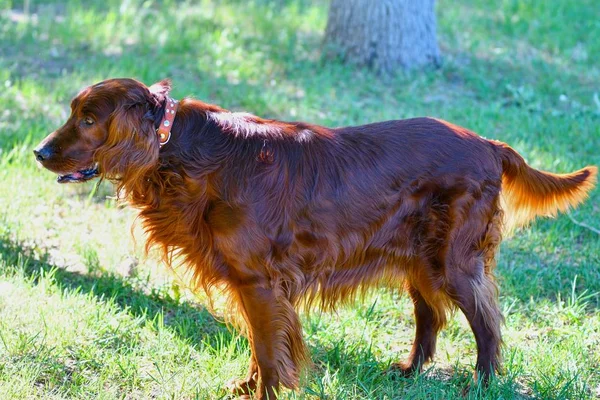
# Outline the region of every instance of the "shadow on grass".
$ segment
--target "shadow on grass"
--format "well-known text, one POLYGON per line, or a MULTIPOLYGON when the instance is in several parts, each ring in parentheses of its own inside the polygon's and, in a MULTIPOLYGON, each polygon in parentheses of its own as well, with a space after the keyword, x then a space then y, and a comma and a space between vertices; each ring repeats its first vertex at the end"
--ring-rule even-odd
MULTIPOLYGON (((398 113, 394 118, 400 118, 430 113, 445 102, 465 100, 499 103, 502 107, 521 109, 525 115, 546 112, 548 99, 540 100, 535 93, 539 91, 561 93, 555 82, 567 84, 577 78, 582 85, 592 87, 591 78, 581 77, 577 73, 540 60, 517 60, 513 62, 466 52, 462 49, 448 49, 447 54, 454 60, 436 71, 401 74, 397 79, 384 83, 372 73, 323 58, 319 51, 322 33, 314 30, 292 32, 282 24, 269 20, 267 24, 252 26, 256 33, 234 38, 244 51, 256 58, 261 67, 245 66, 249 70, 258 69, 262 75, 246 71, 232 71, 242 75, 234 80, 228 76, 228 67, 219 67, 222 56, 215 48, 214 43, 201 41, 197 31, 187 31, 159 46, 153 41, 143 40, 124 43, 117 35, 113 40, 122 46, 121 52, 111 53, 84 35, 77 35, 77 26, 70 21, 75 17, 66 13, 61 1, 45 2, 45 8, 32 7, 32 11, 66 19, 51 52, 30 36, 35 33, 36 25, 25 26, 26 35, 0 35, 0 67, 4 67, 12 81, 29 80, 50 92, 57 82, 68 80, 71 74, 98 77, 98 72, 115 76, 130 76, 142 79, 148 84, 169 76, 182 95, 193 94, 203 100, 216 102, 225 108, 242 109, 270 118, 289 117, 277 104, 283 99, 290 104, 310 102, 311 115, 297 117, 312 122, 336 125, 365 123, 364 112, 381 108, 382 98, 386 103, 397 105, 398 113), (269 83, 276 81, 295 89, 279 92, 269 83), (287 35, 274 35, 275 28, 285 28, 287 35), (339 124, 340 115, 344 115, 345 121, 339 124), (416 97, 419 101, 404 100, 416 97)), ((279 1, 262 1, 248 3, 232 1, 240 7, 239 15, 267 15, 279 1)), ((216 19, 207 19, 196 21, 206 35, 228 32, 228 26, 216 19)), ((109 15, 111 3, 94 1, 89 3, 96 15, 109 15)), ((308 0, 295 0, 300 10, 315 2, 308 0)), ((17 29, 16 21, 6 20, 10 29, 17 29)), ((175 7, 163 11, 175 14, 182 12, 175 7)), ((19 140, 15 132, 8 144, 19 140)), ((65 105, 78 88, 73 88, 73 93, 65 98, 65 105)))
POLYGON ((228 341, 233 340, 234 333, 225 324, 218 321, 203 306, 180 301, 166 296, 153 290, 148 293, 117 275, 106 273, 100 273, 96 275, 88 275, 77 272, 68 271, 51 264, 46 253, 39 254, 26 246, 16 243, 5 237, 0 237, 0 252, 6 265, 5 269, 17 265, 22 265, 22 273, 36 283, 40 277, 45 276, 51 273, 58 287, 62 290, 76 290, 82 293, 91 293, 100 299, 112 299, 120 308, 136 317, 142 316, 149 321, 156 321, 159 316, 164 316, 164 324, 182 339, 193 346, 200 343, 205 342, 214 347, 218 341, 224 339, 228 341))
MULTIPOLYGON (((105 273, 90 275, 69 271, 52 265, 47 254, 17 243, 5 236, 0 238, 0 253, 5 264, 0 273, 11 273, 10 268, 15 268, 14 272, 22 273, 36 285, 40 278, 51 274, 56 285, 62 290, 78 291, 83 294, 92 294, 101 300, 111 299, 124 311, 136 317, 143 317, 151 324, 161 317, 166 327, 192 347, 200 343, 206 343, 216 349, 220 344, 235 340, 236 333, 214 318, 207 309, 197 304, 182 302, 159 293, 148 292, 136 287, 126 279, 116 275, 105 273)), ((372 398, 380 398, 399 393, 416 394, 422 392, 424 387, 435 392, 444 393, 448 390, 456 390, 466 393, 473 390, 480 391, 479 386, 471 388, 470 372, 463 369, 432 369, 413 378, 406 378, 388 373, 389 363, 380 361, 371 351, 370 344, 347 346, 342 337, 334 344, 318 341, 309 347, 313 356, 314 368, 308 370, 308 375, 302 389, 305 393, 319 396, 319 392, 324 389, 321 379, 326 370, 333 370, 343 381, 343 386, 351 386, 372 398)), ((496 382, 492 391, 506 391, 508 387, 513 387, 516 383, 511 379, 507 382, 496 382)))

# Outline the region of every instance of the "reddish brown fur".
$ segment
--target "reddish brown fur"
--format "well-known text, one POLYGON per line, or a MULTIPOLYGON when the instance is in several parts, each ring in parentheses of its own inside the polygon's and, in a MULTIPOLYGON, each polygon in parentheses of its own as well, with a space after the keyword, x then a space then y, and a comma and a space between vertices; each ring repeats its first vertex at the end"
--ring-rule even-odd
POLYGON ((197 286, 206 290, 221 286, 245 321, 253 353, 247 378, 232 385, 239 395, 256 389, 258 398, 273 398, 280 383, 295 388, 302 364, 308 359, 296 308, 318 301, 325 309, 353 299, 357 293, 375 285, 405 286, 415 304, 416 338, 408 361, 397 366, 403 374, 418 371, 434 354, 437 334, 444 325, 448 311, 460 307, 471 324, 478 346, 477 370, 486 378, 500 365, 501 319, 494 273, 496 251, 500 243, 503 223, 502 196, 508 214, 517 215, 516 224, 522 224, 539 214, 551 214, 581 202, 594 183, 596 168, 590 167, 569 175, 555 175, 531 169, 516 152, 503 143, 486 140, 463 128, 427 117, 332 129, 301 123, 288 123, 245 116, 228 125, 218 122, 224 109, 188 98, 181 101, 169 143, 159 150, 155 129, 162 117, 169 84, 166 80, 149 88, 134 80, 118 78, 90 87, 76 97, 69 121, 41 144, 61 151, 44 165, 56 172, 72 171, 98 161, 102 177, 116 180, 132 205, 138 209, 148 236, 148 246, 160 246, 169 265, 176 254, 182 257, 193 272, 197 286), (97 124, 83 128, 78 121, 85 116, 92 116, 97 124))

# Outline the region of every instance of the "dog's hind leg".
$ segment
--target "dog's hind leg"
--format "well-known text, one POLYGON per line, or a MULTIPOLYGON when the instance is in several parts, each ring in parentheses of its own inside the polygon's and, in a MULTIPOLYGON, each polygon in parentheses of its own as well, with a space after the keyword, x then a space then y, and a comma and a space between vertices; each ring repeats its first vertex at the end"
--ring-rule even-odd
POLYGON ((486 383, 495 370, 499 369, 501 360, 500 356, 501 344, 501 326, 503 319, 498 302, 498 291, 493 272, 495 265, 495 253, 501 239, 500 230, 501 211, 497 211, 479 235, 473 235, 473 230, 464 229, 456 234, 448 252, 446 266, 447 292, 449 296, 465 315, 470 325, 476 340, 478 353, 476 365, 476 369, 482 381, 486 383))
MULTIPOLYGON (((493 371, 498 369, 500 364, 500 356, 501 336, 500 327, 503 320, 498 303, 495 281, 485 274, 481 275, 460 274, 455 277, 449 290, 456 304, 464 313, 470 325, 476 340, 478 353, 476 365, 476 369, 483 381, 487 382, 493 371)), ((471 261, 476 265, 476 261, 471 261)))
POLYGON ((419 281, 409 282, 406 283, 407 290, 413 301, 416 327, 415 337, 409 357, 405 362, 397 364, 393 364, 392 368, 399 371, 405 376, 420 372, 424 364, 432 359, 435 353, 437 337, 439 331, 445 325, 446 319, 446 311, 444 302, 440 301, 439 297, 432 293, 431 289, 423 287, 418 289, 419 281))

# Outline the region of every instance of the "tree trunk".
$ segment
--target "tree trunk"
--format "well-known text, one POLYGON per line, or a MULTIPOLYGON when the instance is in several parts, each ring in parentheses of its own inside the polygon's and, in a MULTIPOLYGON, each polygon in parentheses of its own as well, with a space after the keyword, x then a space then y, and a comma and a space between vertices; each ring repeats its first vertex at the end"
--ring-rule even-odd
POLYGON ((400 68, 408 69, 431 65, 436 66, 440 64, 441 59, 436 37, 436 20, 434 10, 434 0, 331 0, 325 38, 326 51, 341 56, 346 60, 369 67, 378 72, 385 74, 392 74, 400 68))

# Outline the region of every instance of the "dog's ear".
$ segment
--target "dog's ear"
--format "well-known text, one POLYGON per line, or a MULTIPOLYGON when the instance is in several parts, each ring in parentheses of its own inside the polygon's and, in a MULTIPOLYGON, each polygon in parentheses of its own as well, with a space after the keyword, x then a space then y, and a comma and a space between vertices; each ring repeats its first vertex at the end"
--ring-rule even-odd
POLYGON ((158 103, 158 104, 162 104, 169 93, 172 87, 170 79, 164 79, 150 86, 149 90, 152 95, 158 103))
POLYGON ((108 137, 103 146, 96 151, 96 159, 104 176, 109 179, 116 179, 120 180, 119 189, 124 187, 135 197, 145 193, 144 186, 146 186, 146 175, 157 166, 159 151, 159 140, 152 120, 144 117, 147 110, 147 103, 138 100, 122 104, 110 116, 108 127, 108 137))

